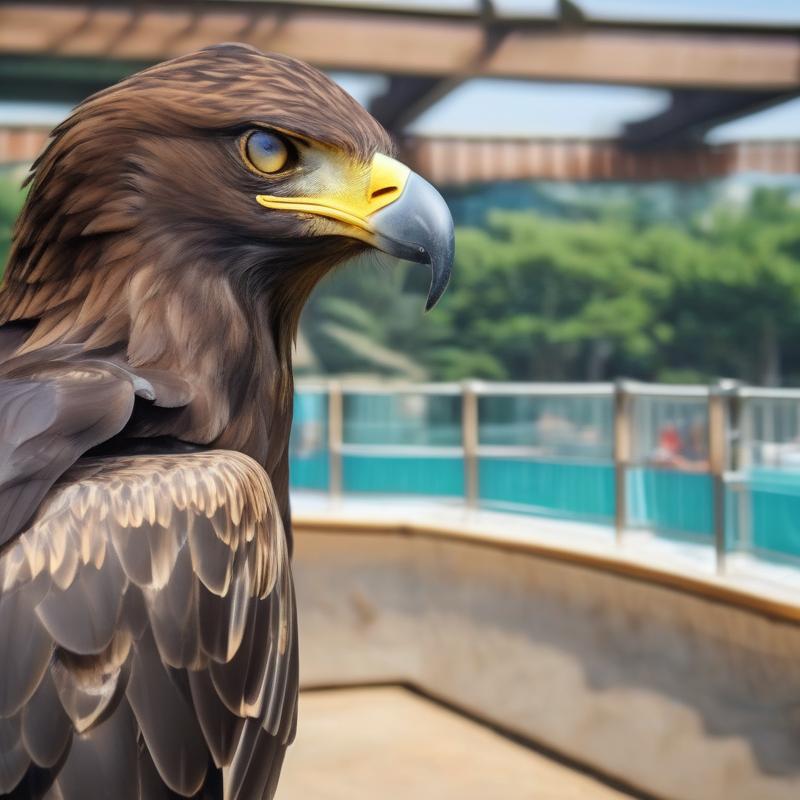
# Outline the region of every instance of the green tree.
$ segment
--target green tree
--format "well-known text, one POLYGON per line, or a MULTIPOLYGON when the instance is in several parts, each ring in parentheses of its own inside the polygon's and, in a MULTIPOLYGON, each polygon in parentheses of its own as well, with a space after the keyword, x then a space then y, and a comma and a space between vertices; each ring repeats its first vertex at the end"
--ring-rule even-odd
POLYGON ((451 326, 469 351, 487 352, 495 358, 503 377, 511 379, 600 379, 612 369, 634 368, 654 355, 665 332, 653 313, 669 287, 661 275, 637 267, 634 255, 635 231, 628 223, 617 221, 588 221, 572 222, 516 212, 492 212, 483 230, 465 229, 459 230, 454 290, 443 304, 446 313, 430 321, 433 326, 451 326))
POLYGON ((25 192, 19 188, 22 178, 19 168, 0 170, 0 279, 4 271, 10 248, 11 234, 14 222, 24 202, 25 192))
POLYGON ((674 339, 661 355, 661 363, 691 366, 705 376, 726 375, 761 384, 774 385, 781 383, 785 372, 798 379, 797 344, 800 332, 800 213, 784 191, 763 189, 756 192, 746 208, 734 211, 728 208, 717 209, 696 227, 689 243, 691 253, 677 258, 673 248, 661 252, 662 268, 669 271, 672 287, 666 312, 673 321, 674 339))
POLYGON ((418 313, 425 276, 401 269, 347 271, 319 289, 306 318, 308 336, 325 369, 335 371, 372 371, 409 376, 409 363, 419 364, 432 379, 457 379, 474 376, 491 379, 564 380, 605 379, 620 375, 659 380, 704 381, 723 374, 758 383, 777 383, 782 376, 800 379, 800 222, 800 211, 785 190, 758 190, 744 206, 698 204, 678 220, 675 203, 667 203, 658 223, 658 192, 649 192, 646 210, 625 199, 614 186, 611 203, 603 204, 596 188, 566 215, 561 207, 550 213, 490 209, 481 220, 473 197, 467 216, 474 224, 457 230, 457 256, 452 285, 435 312, 421 324, 418 313))

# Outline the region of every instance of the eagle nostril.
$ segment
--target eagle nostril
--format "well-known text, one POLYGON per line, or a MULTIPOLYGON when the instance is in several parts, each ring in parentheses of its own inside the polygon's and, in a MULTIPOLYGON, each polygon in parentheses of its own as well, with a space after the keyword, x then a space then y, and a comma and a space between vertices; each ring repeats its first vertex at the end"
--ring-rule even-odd
POLYGON ((382 187, 372 192, 370 199, 373 200, 381 196, 397 191, 397 186, 385 186, 387 187, 382 187))

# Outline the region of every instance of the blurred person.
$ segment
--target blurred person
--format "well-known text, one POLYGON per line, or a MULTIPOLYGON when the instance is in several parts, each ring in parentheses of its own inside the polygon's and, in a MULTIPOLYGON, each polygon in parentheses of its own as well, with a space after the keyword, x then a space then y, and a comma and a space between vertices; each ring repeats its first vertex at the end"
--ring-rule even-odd
POLYGON ((707 426, 704 420, 700 418, 696 418, 688 425, 681 428, 674 423, 668 423, 659 431, 657 448, 651 456, 650 463, 655 466, 674 469, 686 472, 705 472, 709 471, 708 448, 708 435, 707 426))

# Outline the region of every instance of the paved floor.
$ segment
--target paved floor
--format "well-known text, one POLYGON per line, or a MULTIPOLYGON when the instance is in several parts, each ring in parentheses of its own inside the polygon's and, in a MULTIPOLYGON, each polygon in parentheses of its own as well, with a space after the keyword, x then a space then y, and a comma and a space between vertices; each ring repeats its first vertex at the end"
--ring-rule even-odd
POLYGON ((303 693, 301 697, 298 739, 288 754, 276 800, 621 800, 627 796, 505 738, 484 727, 400 688, 373 688, 303 693))

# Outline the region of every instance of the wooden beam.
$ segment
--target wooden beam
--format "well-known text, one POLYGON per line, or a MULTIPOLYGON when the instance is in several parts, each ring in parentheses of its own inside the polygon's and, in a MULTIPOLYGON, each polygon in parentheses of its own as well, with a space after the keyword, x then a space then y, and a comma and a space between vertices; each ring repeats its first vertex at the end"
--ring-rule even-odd
POLYGON ((589 24, 576 29, 540 21, 500 21, 506 34, 485 60, 487 26, 479 16, 376 12, 368 9, 315 7, 269 3, 184 3, 155 7, 128 1, 105 7, 82 4, 13 3, 0 7, 0 53, 139 59, 156 61, 219 41, 239 39, 264 49, 288 53, 326 68, 449 78, 480 75, 508 78, 582 81, 680 87, 732 88, 785 91, 800 88, 800 39, 787 33, 687 30, 589 24))
POLYGON ((641 148, 699 144, 708 130, 717 125, 761 110, 792 98, 794 93, 774 92, 687 90, 673 91, 671 104, 666 110, 651 117, 626 124, 622 140, 628 147, 641 148))
POLYGON ((367 107, 371 114, 388 130, 395 133, 401 132, 406 122, 409 110, 418 108, 422 104, 430 105, 430 98, 439 95, 439 88, 445 83, 450 84, 447 80, 440 77, 430 76, 404 76, 392 76, 384 93, 374 98, 367 107))
POLYGON ((738 88, 770 90, 788 90, 800 86, 800 41, 795 37, 778 34, 768 37, 736 33, 727 34, 679 33, 657 31, 589 29, 582 31, 519 31, 508 36, 485 67, 486 76, 511 77, 677 87, 738 88))
POLYGON ((593 181, 704 180, 744 172, 760 172, 772 174, 800 174, 800 142, 746 142, 716 146, 700 146, 631 152, 618 142, 593 140, 506 140, 409 137, 402 143, 401 157, 431 181, 443 187, 516 180, 593 181))
POLYGON ((0 165, 30 164, 43 149, 49 138, 49 131, 41 128, 18 128, 0 127, 0 165))

